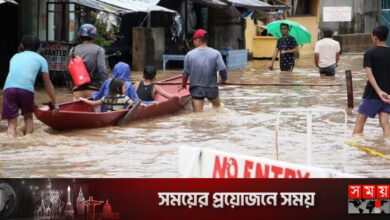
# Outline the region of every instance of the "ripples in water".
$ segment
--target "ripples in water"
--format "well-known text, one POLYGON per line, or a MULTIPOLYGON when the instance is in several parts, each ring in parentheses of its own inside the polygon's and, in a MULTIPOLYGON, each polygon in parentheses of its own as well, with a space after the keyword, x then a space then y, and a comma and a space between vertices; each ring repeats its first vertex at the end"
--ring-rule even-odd
MULTIPOLYGON (((204 113, 194 114, 189 106, 178 114, 156 118, 134 123, 124 127, 110 127, 94 129, 63 131, 55 131, 35 119, 34 123, 36 127, 34 134, 14 139, 5 136, 6 121, 0 121, 0 177, 178 177, 178 148, 183 145, 205 148, 210 148, 247 155, 275 158, 275 125, 278 111, 282 109, 301 107, 328 107, 342 109, 346 108, 346 94, 344 70, 352 68, 353 72, 355 95, 355 106, 358 106, 366 81, 364 72, 357 65, 361 66, 361 56, 344 56, 341 60, 335 81, 320 79, 312 63, 312 59, 299 59, 295 73, 281 73, 265 70, 269 61, 251 61, 246 71, 232 71, 229 75, 229 82, 262 83, 343 83, 342 87, 274 87, 270 86, 256 87, 227 86, 221 87, 220 93, 224 108, 216 110, 206 104, 204 113)), ((313 165, 326 168, 341 169, 345 172, 372 177, 388 177, 390 173, 390 162, 371 155, 344 144, 344 117, 342 113, 313 113, 313 165)), ((306 119, 304 114, 286 113, 281 119, 279 143, 280 158, 285 161, 304 164, 306 157, 306 119)), ((364 136, 351 138, 351 134, 356 115, 356 108, 348 113, 348 139, 354 139, 358 144, 367 146, 388 155, 390 154, 390 140, 384 140, 377 119, 368 119, 364 136)), ((62 102, 72 99, 68 88, 57 89, 58 99, 62 102)), ((38 89, 36 97, 39 102, 47 101, 47 96, 44 91, 38 89)), ((181 72, 165 72, 158 75, 160 80, 181 72)), ((132 73, 133 80, 141 78, 141 73, 132 73)))

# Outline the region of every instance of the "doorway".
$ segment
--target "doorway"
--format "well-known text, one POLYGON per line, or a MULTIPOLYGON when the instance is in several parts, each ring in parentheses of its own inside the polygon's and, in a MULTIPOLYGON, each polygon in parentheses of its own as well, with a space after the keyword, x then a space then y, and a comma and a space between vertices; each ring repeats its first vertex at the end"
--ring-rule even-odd
POLYGON ((17 23, 18 17, 18 6, 13 4, 5 3, 0 5, 0 30, 2 30, 2 34, 0 34, 0 87, 3 87, 9 70, 9 62, 13 55, 17 52, 18 44, 18 21, 17 23))

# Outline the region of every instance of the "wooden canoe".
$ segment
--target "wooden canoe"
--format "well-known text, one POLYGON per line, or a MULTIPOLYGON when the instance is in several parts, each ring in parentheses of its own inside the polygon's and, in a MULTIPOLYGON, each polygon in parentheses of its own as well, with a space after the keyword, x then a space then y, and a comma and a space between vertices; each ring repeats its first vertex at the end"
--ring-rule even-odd
MULTIPOLYGON (((92 128, 111 126, 116 125, 121 118, 123 118, 129 109, 111 112, 94 112, 93 107, 81 101, 72 101, 70 102, 59 104, 59 114, 54 116, 48 106, 41 107, 34 110, 36 118, 52 128, 59 130, 69 129, 92 128)), ((161 85, 166 91, 179 95, 181 99, 168 99, 156 93, 155 100, 159 103, 146 106, 139 106, 129 121, 129 122, 158 116, 162 115, 175 113, 184 108, 184 107, 190 99, 190 95, 188 89, 179 91, 177 85, 161 85)), ((177 83, 181 81, 183 76, 179 75, 159 82, 177 83)))

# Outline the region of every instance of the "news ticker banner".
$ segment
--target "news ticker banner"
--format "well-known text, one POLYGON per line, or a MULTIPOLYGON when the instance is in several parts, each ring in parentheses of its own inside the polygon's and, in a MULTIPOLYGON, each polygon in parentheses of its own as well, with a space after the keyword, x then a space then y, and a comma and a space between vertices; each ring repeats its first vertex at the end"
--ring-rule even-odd
POLYGON ((0 179, 0 218, 16 219, 20 218, 29 219, 163 219, 185 218, 190 219, 214 219, 218 218, 235 219, 259 218, 284 219, 297 216, 301 219, 319 219, 328 218, 358 219, 377 218, 390 219, 390 198, 389 191, 390 179, 0 179))

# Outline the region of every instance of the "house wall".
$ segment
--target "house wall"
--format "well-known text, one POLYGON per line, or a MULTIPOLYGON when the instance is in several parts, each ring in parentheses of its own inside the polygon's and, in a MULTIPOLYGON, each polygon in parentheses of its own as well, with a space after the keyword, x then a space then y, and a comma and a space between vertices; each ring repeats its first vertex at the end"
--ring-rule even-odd
MULTIPOLYGON (((46 40, 46 4, 47 0, 20 0, 18 6, 18 33, 20 37, 26 34, 32 34, 37 35, 40 39, 42 41, 46 40)), ((54 28, 53 26, 50 28, 54 28)))
POLYGON ((254 38, 257 34, 257 29, 255 24, 254 23, 253 19, 246 19, 245 24, 246 22, 245 37, 245 48, 250 52, 248 53, 253 53, 254 47, 253 42, 254 44, 254 38))
MULTIPOLYGON (((314 6, 314 15, 310 16, 292 16, 285 18, 287 19, 298 22, 308 29, 312 36, 310 44, 306 44, 302 46, 299 46, 300 55, 308 55, 313 54, 314 50, 315 42, 316 44, 318 38, 319 22, 320 7, 319 0, 312 0, 315 1, 314 6)), ((252 19, 248 19, 246 22, 246 28, 245 32, 246 46, 249 52, 253 52, 254 48, 264 48, 275 47, 276 43, 267 39, 267 40, 263 41, 256 39, 255 43, 253 40, 256 36, 256 27, 254 24, 252 19), (275 44, 273 45, 255 45, 253 44, 275 44)), ((271 57, 270 52, 269 54, 268 50, 263 54, 259 53, 261 57, 271 57)))
POLYGON ((37 22, 36 18, 37 14, 37 5, 38 1, 36 0, 21 0, 19 3, 18 7, 19 21, 19 36, 22 36, 26 34, 36 34, 37 26, 37 22))
POLYGON ((325 28, 330 28, 336 33, 334 38, 340 42, 342 52, 362 52, 373 46, 372 45, 370 33, 375 27, 379 25, 381 4, 381 0, 322 0, 320 5, 321 9, 320 16, 320 21, 319 25, 320 29, 325 28), (351 7, 352 11, 352 20, 349 22, 323 22, 323 8, 329 6, 336 7, 338 6, 351 7))
POLYGON ((210 38, 209 43, 212 46, 217 49, 222 48, 229 47, 233 49, 245 49, 245 20, 240 17, 231 17, 230 14, 223 10, 215 9, 210 10, 209 25, 210 38))
POLYGON ((309 16, 305 17, 290 17, 287 19, 295 21, 307 28, 307 29, 311 34, 311 43, 309 44, 304 44, 303 46, 299 46, 299 49, 300 55, 309 55, 314 53, 314 48, 318 38, 318 18, 315 16, 309 16))
POLYGON ((370 33, 379 23, 379 19, 381 4, 381 0, 320 0, 320 7, 321 8, 320 15, 320 22, 319 27, 324 28, 326 27, 334 30, 335 34, 347 34, 366 33, 370 33), (352 22, 323 22, 323 7, 331 7, 343 6, 352 7, 352 22))
POLYGON ((138 71, 143 70, 144 66, 150 65, 160 69, 162 65, 162 55, 164 54, 165 44, 164 32, 164 28, 152 28, 138 27, 134 27, 132 30, 133 47, 132 50, 132 69, 138 71))

